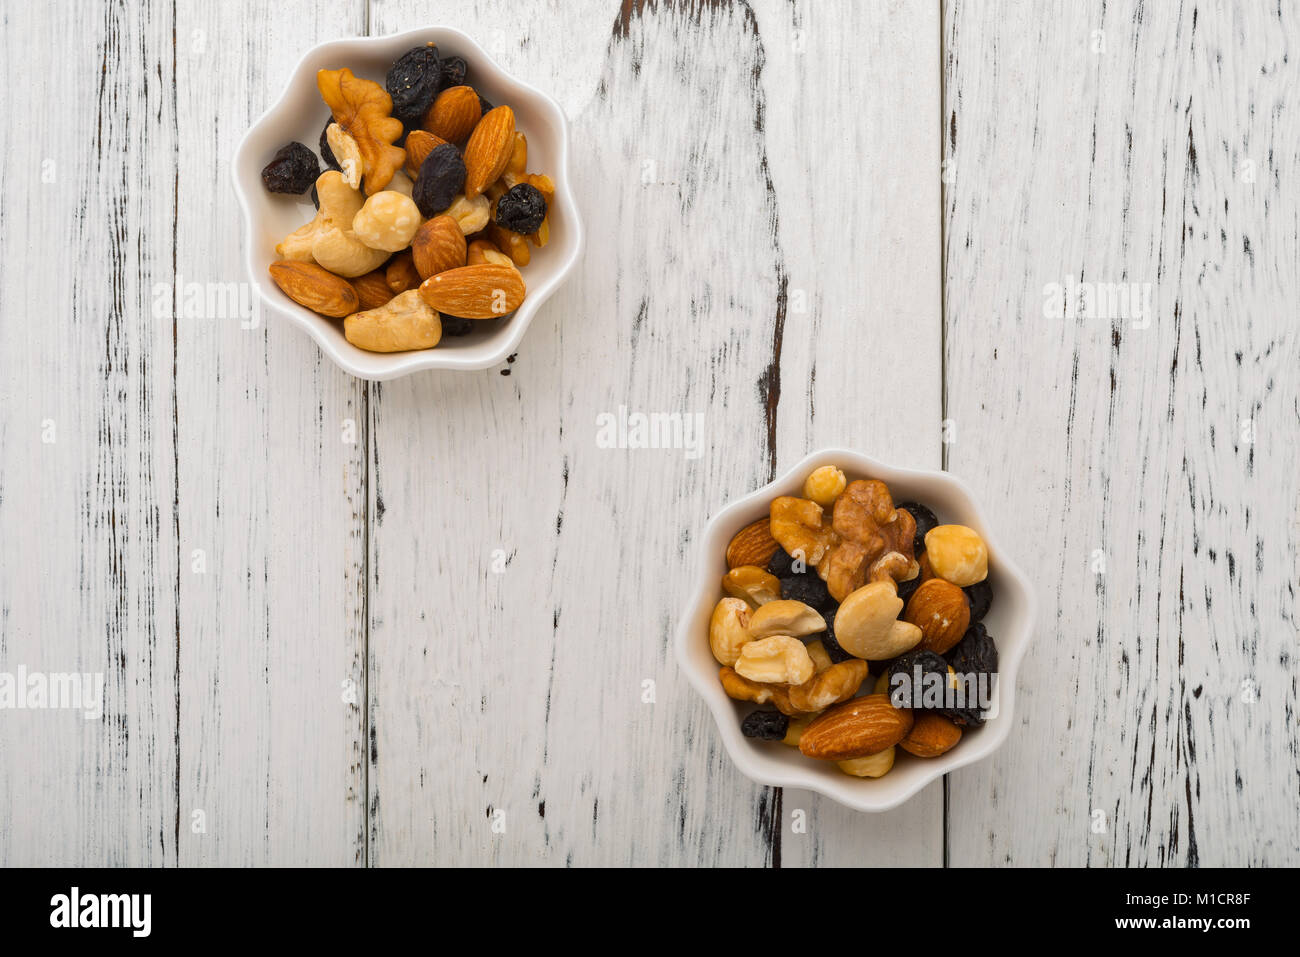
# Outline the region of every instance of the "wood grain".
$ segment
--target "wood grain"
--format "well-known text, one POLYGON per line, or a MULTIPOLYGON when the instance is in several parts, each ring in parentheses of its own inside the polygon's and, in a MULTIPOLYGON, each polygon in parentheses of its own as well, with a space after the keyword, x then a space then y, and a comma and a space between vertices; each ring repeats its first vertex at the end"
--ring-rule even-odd
MULTIPOLYGON (((917 106, 938 116, 938 16, 933 4, 890 11, 855 8, 845 33, 793 19, 782 5, 653 5, 621 12, 609 4, 589 4, 574 20, 610 24, 595 96, 573 115, 576 184, 591 241, 577 275, 537 318, 513 366, 478 376, 420 377, 385 384, 372 394, 371 672, 373 863, 773 864, 939 863, 942 837, 939 788, 898 814, 869 822, 813 795, 758 788, 740 776, 721 748, 709 715, 678 673, 668 646, 694 561, 693 542, 707 515, 821 439, 879 443, 882 451, 938 464, 938 441, 889 429, 889 414, 938 417, 938 370, 910 379, 896 359, 911 347, 938 356, 938 120, 894 142, 872 139, 873 123, 902 129, 917 106), (633 411, 704 414, 707 452, 696 460, 679 450, 604 450, 596 445, 597 415, 633 411), (932 80, 888 80, 864 112, 841 67, 851 36, 876 36, 871 83, 915 62, 932 80), (858 244, 837 240, 827 221, 873 217, 896 218, 900 227, 858 244), (830 339, 842 328, 882 360, 871 381, 850 374, 850 357, 830 339), (819 176, 834 189, 812 188, 802 138, 835 135, 838 147, 817 158, 819 176), (836 132, 789 117, 792 98, 813 117, 842 109, 854 121, 836 132), (881 197, 838 188, 857 175, 891 184, 881 197), (856 403, 874 403, 873 425, 865 429, 856 403), (780 418, 799 425, 778 448, 780 418), (906 333, 888 343, 894 317, 904 316, 906 333), (791 831, 795 809, 809 822, 807 834, 791 831), (911 232, 900 226, 919 206, 925 213, 911 232), (501 574, 491 570, 494 549, 509 557, 501 574), (655 703, 642 701, 646 681, 654 682, 655 703), (821 363, 823 392, 810 389, 821 363)), ((520 78, 552 89, 547 70, 572 33, 561 20, 532 23, 527 44, 508 43, 488 50, 520 78)), ((381 8, 372 29, 389 33, 419 18, 418 5, 394 3, 381 8)), ((481 5, 452 25, 491 38, 495 5, 481 5)))
MULTIPOLYGON (((366 517, 364 384, 339 371, 309 339, 271 315, 249 330, 238 317, 184 316, 177 322, 176 357, 179 558, 180 863, 187 865, 360 864, 365 862, 364 601, 366 517), (206 553, 207 571, 196 575, 190 557, 196 548, 206 553), (206 832, 194 833, 194 812, 205 813, 206 832)), ((242 226, 227 163, 248 125, 279 96, 297 57, 318 42, 364 29, 364 4, 306 8, 259 1, 238 18, 215 6, 180 5, 176 21, 179 165, 175 271, 187 281, 244 281, 242 226)))
POLYGON ((947 188, 947 406, 958 427, 947 465, 972 484, 1038 584, 1043 622, 1020 679, 1023 726, 993 760, 951 777, 950 859, 957 864, 1154 865, 1295 864, 1300 858, 1300 732, 1296 719, 1298 416, 1300 384, 1296 325, 1300 204, 1289 184, 1300 174, 1300 91, 1293 62, 1299 30, 1291 11, 1262 5, 952 3, 946 16, 946 150, 953 181, 947 188), (1150 323, 1112 308, 1066 319, 1062 308, 1045 309, 1045 287, 1069 277, 1085 282, 1150 284, 1150 323))

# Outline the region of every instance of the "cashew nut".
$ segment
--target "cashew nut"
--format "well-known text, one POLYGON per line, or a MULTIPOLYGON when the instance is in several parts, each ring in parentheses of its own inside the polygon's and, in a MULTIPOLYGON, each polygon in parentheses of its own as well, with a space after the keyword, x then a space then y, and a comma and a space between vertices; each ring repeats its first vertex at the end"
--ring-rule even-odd
POLYGON ((842 648, 855 657, 878 661, 893 658, 912 648, 922 640, 922 632, 917 626, 896 619, 903 606, 892 581, 886 580, 868 584, 852 592, 839 607, 835 619, 835 636, 842 648))
POLYGON ((355 215, 352 224, 352 231, 358 239, 370 248, 392 253, 407 248, 421 224, 421 216, 418 208, 412 199, 395 190, 383 190, 369 197, 355 215))
POLYGON ((486 195, 481 194, 471 199, 459 193, 442 215, 447 215, 456 220, 464 235, 468 236, 484 229, 489 221, 490 213, 490 201, 486 195))
POLYGON ((346 278, 353 278, 374 270, 388 258, 388 252, 371 249, 357 239, 352 231, 352 221, 365 202, 359 191, 349 186, 340 171, 328 170, 317 179, 316 184, 320 207, 314 219, 288 236, 276 248, 281 258, 302 261, 314 260, 328 271, 346 278))
POLYGON ((896 748, 892 746, 885 750, 865 756, 836 762, 839 769, 845 773, 856 777, 879 778, 891 770, 895 760, 896 748))
POLYGON ((326 138, 330 149, 342 170, 342 174, 346 184, 355 189, 360 188, 363 172, 363 161, 359 146, 351 134, 336 123, 329 123, 326 132, 326 138))
POLYGON ((827 626, 822 616, 813 608, 801 602, 793 600, 779 600, 764 604, 752 614, 749 624, 750 639, 758 639, 776 635, 800 637, 825 631, 827 626))
POLYGON ((370 310, 354 313, 344 319, 345 338, 355 346, 373 352, 394 352, 432 348, 438 344, 442 332, 440 316, 424 302, 417 289, 412 289, 397 296, 384 305, 370 310))
POLYGON ((750 620, 750 608, 747 602, 739 598, 730 597, 721 599, 715 607, 711 619, 709 631, 710 647, 716 660, 725 665, 734 665, 738 659, 743 645, 749 641, 748 625, 750 620))
POLYGON ((781 587, 778 579, 758 566, 748 565, 731 569, 723 578, 723 589, 729 595, 747 601, 750 605, 757 607, 778 600, 781 594, 781 587))
POLYGON ((815 666, 803 643, 794 637, 777 635, 751 641, 743 646, 734 667, 738 674, 760 684, 780 684, 801 685, 814 677, 815 666))

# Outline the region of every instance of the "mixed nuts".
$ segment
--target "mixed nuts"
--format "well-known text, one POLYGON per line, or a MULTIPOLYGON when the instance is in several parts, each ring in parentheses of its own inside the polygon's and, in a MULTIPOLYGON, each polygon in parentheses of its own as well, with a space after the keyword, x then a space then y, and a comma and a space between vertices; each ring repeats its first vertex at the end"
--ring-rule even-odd
POLYGON ((441 55, 433 42, 408 50, 392 64, 383 85, 357 76, 348 68, 318 71, 317 86, 330 113, 318 143, 324 172, 309 147, 294 141, 281 148, 261 173, 267 191, 302 195, 310 189, 318 214, 276 246, 278 260, 269 266, 272 281, 292 300, 325 317, 342 320, 348 342, 367 351, 392 352, 433 348, 447 335, 465 335, 480 321, 507 317, 521 305, 527 291, 520 269, 531 261, 531 247, 545 247, 551 235, 548 212, 556 190, 550 176, 526 172, 529 146, 509 105, 490 106, 467 81, 467 64, 459 57, 441 55))
POLYGON ((890 772, 900 751, 915 758, 934 758, 957 746, 965 730, 983 725, 997 669, 997 650, 982 621, 993 602, 987 545, 973 528, 941 523, 928 507, 911 501, 896 505, 886 483, 872 479, 850 480, 839 468, 824 465, 807 476, 801 497, 779 496, 770 503, 769 516, 740 529, 728 544, 721 597, 711 616, 708 639, 727 696, 766 707, 746 714, 740 729, 748 737, 797 747, 808 758, 834 762, 847 775, 875 778, 890 772))

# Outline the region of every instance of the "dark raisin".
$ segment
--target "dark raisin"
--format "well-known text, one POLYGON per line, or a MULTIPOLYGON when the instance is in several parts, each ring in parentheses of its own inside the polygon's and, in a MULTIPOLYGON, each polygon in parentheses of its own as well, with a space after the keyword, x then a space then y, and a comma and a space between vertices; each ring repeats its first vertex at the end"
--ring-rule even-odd
POLYGON ((320 204, 317 187, 313 184, 310 195, 314 206, 318 211, 320 207, 320 204))
POLYGON ((385 86, 393 101, 392 115, 402 121, 406 129, 418 128, 423 117, 439 90, 442 77, 442 68, 436 45, 431 43, 409 50, 396 60, 388 71, 385 86))
POLYGON ((827 626, 825 631, 813 637, 821 641, 829 657, 833 663, 839 663, 850 659, 854 657, 843 649, 838 643, 834 630, 834 620, 836 607, 823 613, 827 626))
POLYGON ((412 191, 412 196, 422 215, 428 218, 434 217, 449 207, 458 193, 463 189, 466 177, 466 167, 460 153, 453 144, 445 143, 433 148, 422 164, 412 191))
POLYGON ((279 193, 301 194, 307 191, 314 183, 320 172, 317 157, 304 145, 298 142, 292 142, 278 150, 271 162, 262 170, 262 179, 265 186, 269 191, 279 193))
POLYGON ((800 601, 820 611, 824 611, 835 606, 835 602, 830 596, 826 585, 815 572, 801 574, 793 574, 780 579, 782 596, 785 599, 800 601))
POLYGON ((319 140, 319 147, 322 159, 326 167, 329 169, 341 171, 341 164, 339 164, 329 145, 327 135, 327 131, 329 127, 334 121, 332 114, 326 121, 319 140))
POLYGON ((547 211, 546 201, 542 193, 535 187, 527 183, 519 183, 510 189, 499 198, 496 209, 496 221, 498 225, 519 234, 527 235, 536 232, 545 218, 547 211))
POLYGON ((492 104, 484 98, 481 94, 477 94, 480 106, 480 114, 481 116, 485 115, 494 108, 492 104))
MULTIPOLYGON (((970 626, 961 640, 946 656, 956 676, 963 694, 987 695, 992 693, 992 684, 998 668, 998 653, 995 644, 983 624, 977 622, 970 626)), ((941 711, 960 726, 980 727, 984 722, 984 715, 978 701, 963 702, 963 706, 941 711)))
POLYGON ((989 675, 996 673, 998 665, 998 653, 994 641, 988 634, 985 625, 977 622, 970 625, 960 642, 949 651, 946 656, 948 662, 959 676, 970 673, 989 675))
POLYGON ((747 737, 771 741, 779 741, 783 739, 788 731, 789 717, 776 711, 759 710, 752 712, 743 719, 741 726, 742 734, 747 737))
POLYGON ((779 578, 789 576, 791 573, 793 558, 783 549, 779 547, 772 556, 767 566, 767 572, 779 578))
POLYGON ((905 502, 896 506, 910 512, 915 520, 916 526, 916 531, 914 539, 914 554, 918 557, 926 550, 924 541, 926 533, 937 526, 939 522, 933 511, 923 504, 912 502, 905 502))
POLYGON ((441 77, 439 85, 439 91, 464 84, 467 73, 467 62, 459 56, 449 56, 441 59, 441 77))
POLYGON ((918 573, 912 580, 897 583, 897 596, 906 603, 910 597, 917 589, 921 583, 921 577, 918 573))
POLYGON ((445 314, 441 314, 440 317, 443 336, 462 336, 467 334, 473 329, 475 320, 445 314))
POLYGON ((984 618, 990 609, 993 598, 993 591, 989 582, 985 580, 964 588, 970 604, 970 619, 972 623, 978 622, 984 618))
POLYGON ((887 690, 895 707, 908 707, 938 709, 945 702, 936 699, 936 695, 942 696, 948 688, 948 664, 942 656, 930 651, 913 651, 899 657, 887 669, 888 681, 887 690), (899 675, 905 675, 907 680, 896 687, 895 680, 899 675), (926 679, 931 674, 939 676, 937 682, 926 679))

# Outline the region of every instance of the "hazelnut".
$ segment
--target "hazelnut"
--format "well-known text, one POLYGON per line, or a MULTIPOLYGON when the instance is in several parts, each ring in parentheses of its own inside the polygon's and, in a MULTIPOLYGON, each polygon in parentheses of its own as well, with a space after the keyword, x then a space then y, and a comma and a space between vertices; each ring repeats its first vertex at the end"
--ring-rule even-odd
POLYGON ((847 483, 845 473, 835 466, 827 465, 814 470, 806 479, 803 489, 804 497, 813 501, 823 507, 830 507, 841 493, 845 490, 847 483))
POLYGON ((935 575, 960 587, 966 587, 985 580, 988 570, 988 554, 987 547, 980 535, 971 528, 960 525, 940 525, 930 530, 925 537, 926 555, 935 575))

